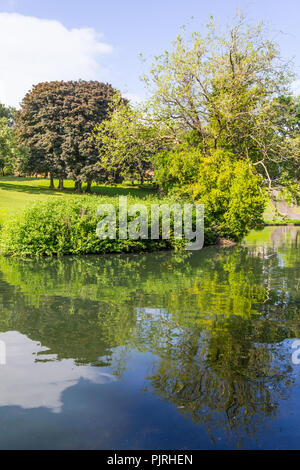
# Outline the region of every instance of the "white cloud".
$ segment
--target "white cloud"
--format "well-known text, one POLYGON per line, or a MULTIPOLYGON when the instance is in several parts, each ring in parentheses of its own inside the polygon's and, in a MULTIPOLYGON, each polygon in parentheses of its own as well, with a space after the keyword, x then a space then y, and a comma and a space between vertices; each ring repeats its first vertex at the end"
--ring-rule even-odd
POLYGON ((58 21, 36 18, 13 13, 0 13, 0 102, 11 105, 17 106, 27 92, 36 84, 42 81, 59 80, 74 80, 79 79, 92 80, 96 79, 105 80, 106 71, 98 63, 99 56, 113 52, 112 46, 101 41, 101 36, 92 28, 68 29, 58 21))
POLYGON ((23 408, 31 408, 46 407, 57 413, 61 411, 63 405, 62 396, 65 390, 77 384, 80 379, 85 379, 97 384, 106 384, 116 381, 115 377, 105 369, 86 365, 82 366, 76 366, 73 359, 64 359, 58 361, 56 356, 51 353, 47 354, 47 347, 43 347, 38 343, 15 331, 0 333, 0 337, 6 347, 6 365, 1 365, 0 398, 0 407, 13 406, 19 406, 23 408), (37 353, 44 352, 42 357, 43 361, 39 362, 39 357, 37 353))

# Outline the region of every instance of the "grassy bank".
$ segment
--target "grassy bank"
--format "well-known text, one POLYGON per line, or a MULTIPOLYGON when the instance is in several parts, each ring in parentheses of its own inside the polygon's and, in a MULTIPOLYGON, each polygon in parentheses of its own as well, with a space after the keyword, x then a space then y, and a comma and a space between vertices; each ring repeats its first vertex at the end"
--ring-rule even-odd
MULTIPOLYGON (((2 229, 0 233, 0 252, 6 254, 14 254, 23 256, 42 255, 75 254, 144 251, 175 248, 180 245, 178 241, 152 240, 99 240, 95 235, 97 224, 99 220, 96 216, 96 210, 99 204, 112 204, 117 208, 119 195, 127 195, 129 205, 143 202, 147 206, 153 203, 163 203, 151 185, 142 185, 123 184, 118 186, 112 186, 92 184, 92 195, 76 194, 73 181, 64 180, 64 191, 58 189, 58 181, 55 179, 55 189, 49 189, 49 179, 36 178, 0 177, 0 225, 2 229)), ((281 224, 294 222, 277 216, 273 206, 270 202, 266 207, 264 218, 266 224, 281 224)), ((216 236, 210 228, 206 226, 205 237, 205 244, 215 243, 216 236)))
MULTIPOLYGON (((174 203, 168 198, 160 199, 150 185, 141 187, 129 185, 115 186, 114 187, 94 185, 90 195, 76 194, 74 190, 74 182, 66 181, 64 191, 49 189, 49 181, 44 179, 2 178, 0 182, 0 208, 1 212, 0 253, 8 255, 31 256, 109 253, 152 251, 167 249, 177 249, 185 246, 186 241, 173 239, 171 225, 171 238, 166 240, 158 239, 119 239, 118 231, 115 239, 100 240, 96 235, 96 227, 100 220, 96 213, 99 204, 111 204, 115 207, 116 217, 116 228, 118 225, 119 196, 128 196, 128 207, 142 202, 148 209, 149 218, 148 223, 148 234, 151 234, 151 204, 174 203)), ((215 243, 216 236, 210 227, 206 228, 206 244, 215 243)), ((128 216, 128 223, 135 218, 128 216)))

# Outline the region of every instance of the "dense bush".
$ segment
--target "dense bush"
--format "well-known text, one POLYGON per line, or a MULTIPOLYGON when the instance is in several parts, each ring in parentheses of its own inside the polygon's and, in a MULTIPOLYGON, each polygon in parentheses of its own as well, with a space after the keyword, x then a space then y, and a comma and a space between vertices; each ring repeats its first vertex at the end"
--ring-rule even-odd
POLYGON ((205 216, 211 223, 218 236, 232 239, 237 241, 242 239, 251 229, 261 228, 263 224, 263 215, 266 199, 262 178, 258 174, 255 167, 249 160, 236 158, 231 152, 219 149, 214 151, 209 155, 204 155, 199 147, 193 148, 186 146, 182 146, 177 149, 158 155, 156 159, 157 170, 156 174, 157 182, 161 185, 170 193, 191 198, 205 205, 205 216))
MULTIPOLYGON (((170 240, 132 239, 109 239, 101 240, 96 237, 96 228, 100 219, 96 214, 97 207, 103 203, 113 204, 116 208, 116 212, 118 217, 118 198, 100 198, 96 196, 78 196, 67 200, 65 199, 50 198, 45 202, 37 202, 18 215, 6 220, 3 225, 0 238, 0 253, 26 256, 30 256, 78 254, 88 254, 118 252, 135 252, 165 249, 179 249, 185 245, 184 240, 176 240, 171 236, 170 240)), ((153 199, 144 200, 128 198, 128 206, 134 203, 144 203, 148 206, 152 203, 163 203, 153 199)), ((208 228, 207 233, 207 242, 214 242, 215 234, 208 228)), ((151 221, 149 216, 148 226, 150 230, 151 221)))
POLYGON ((201 164, 197 182, 192 189, 194 198, 204 204, 206 213, 214 220, 216 228, 220 236, 237 240, 242 238, 252 229, 262 228, 263 224, 263 214, 266 201, 266 196, 263 189, 261 178, 257 173, 255 168, 250 161, 238 159, 228 152, 217 150, 209 157, 204 159, 201 164))
POLYGON ((199 173, 202 155, 201 150, 199 146, 194 147, 185 142, 185 143, 170 151, 166 151, 159 153, 155 156, 155 182, 167 192, 184 194, 185 189, 188 189, 188 194, 191 185, 196 181, 199 173))

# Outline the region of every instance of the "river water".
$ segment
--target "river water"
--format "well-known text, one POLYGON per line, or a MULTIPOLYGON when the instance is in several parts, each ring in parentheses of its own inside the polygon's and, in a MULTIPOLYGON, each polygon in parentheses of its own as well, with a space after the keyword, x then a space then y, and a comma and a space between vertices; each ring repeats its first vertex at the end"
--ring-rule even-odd
POLYGON ((0 449, 12 449, 300 449, 300 345, 295 340, 300 337, 300 236, 298 227, 267 227, 263 231, 251 233, 242 245, 228 248, 209 247, 196 252, 173 253, 169 252, 142 254, 76 257, 36 260, 0 259, 0 449))

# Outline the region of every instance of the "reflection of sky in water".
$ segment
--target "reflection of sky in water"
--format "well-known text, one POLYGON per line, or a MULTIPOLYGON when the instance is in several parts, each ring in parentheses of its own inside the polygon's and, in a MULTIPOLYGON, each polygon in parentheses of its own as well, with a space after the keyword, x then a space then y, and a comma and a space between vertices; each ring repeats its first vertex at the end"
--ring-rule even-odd
POLYGON ((0 406, 19 406, 23 408, 33 408, 46 407, 55 412, 60 412, 62 407, 61 396, 64 390, 76 384, 82 378, 97 384, 104 384, 117 380, 113 375, 101 369, 88 366, 76 366, 72 359, 55 360, 57 355, 47 354, 47 348, 42 347, 36 342, 32 341, 25 336, 17 332, 0 333, 0 340, 4 341, 6 346, 6 356, 7 364, 0 366, 0 406))
POLYGON ((147 307, 145 308, 136 308, 137 315, 137 319, 140 320, 144 319, 146 317, 150 318, 149 317, 153 320, 164 320, 169 319, 170 315, 167 309, 161 308, 151 308, 147 307))

